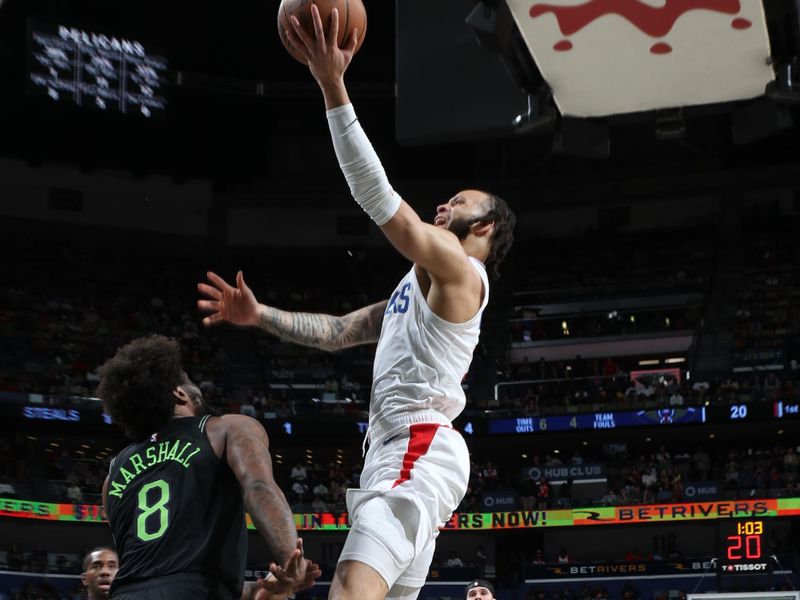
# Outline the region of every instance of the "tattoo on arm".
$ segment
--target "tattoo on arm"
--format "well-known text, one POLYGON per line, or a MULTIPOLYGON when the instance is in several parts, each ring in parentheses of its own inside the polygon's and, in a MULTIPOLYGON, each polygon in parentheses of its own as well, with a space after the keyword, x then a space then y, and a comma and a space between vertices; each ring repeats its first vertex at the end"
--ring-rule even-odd
POLYGON ((230 415, 226 439, 226 459, 242 488, 245 506, 259 532, 268 544, 277 563, 283 565, 296 546, 297 534, 292 511, 283 493, 274 481, 266 431, 258 422, 253 419, 236 415, 230 415))
POLYGON ((380 333, 383 315, 388 301, 384 301, 362 308, 343 316, 335 316, 323 314, 288 312, 261 305, 259 313, 259 327, 272 334, 293 342, 329 351, 334 351, 362 344, 377 342, 380 333))

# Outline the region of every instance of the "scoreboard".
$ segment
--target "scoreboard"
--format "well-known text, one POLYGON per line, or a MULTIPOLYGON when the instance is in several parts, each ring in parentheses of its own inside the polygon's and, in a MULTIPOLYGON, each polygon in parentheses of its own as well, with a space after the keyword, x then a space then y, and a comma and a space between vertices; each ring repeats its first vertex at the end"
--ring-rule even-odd
POLYGON ((489 420, 488 425, 488 434, 518 434, 578 430, 606 430, 630 427, 649 426, 669 426, 673 425, 706 422, 706 407, 673 408, 667 407, 658 409, 633 411, 620 411, 529 417, 489 420))
POLYGON ((28 35, 28 62, 27 85, 29 93, 49 98, 56 103, 88 106, 101 111, 136 114, 147 118, 163 114, 167 104, 163 88, 168 61, 137 40, 60 24, 46 24, 29 20, 28 35))
POLYGON ((719 545, 719 556, 717 562, 717 574, 722 575, 772 573, 772 555, 766 519, 756 518, 723 521, 720 526, 719 545))

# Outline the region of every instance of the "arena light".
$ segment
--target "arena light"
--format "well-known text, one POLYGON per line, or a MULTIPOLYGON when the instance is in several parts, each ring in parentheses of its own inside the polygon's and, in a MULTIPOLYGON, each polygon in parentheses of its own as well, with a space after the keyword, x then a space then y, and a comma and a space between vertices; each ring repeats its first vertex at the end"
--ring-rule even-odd
POLYGON ((564 116, 592 117, 741 100, 762 96, 776 75, 769 61, 771 49, 763 3, 750 0, 506 0, 519 30, 544 79, 552 90, 555 102, 564 116))

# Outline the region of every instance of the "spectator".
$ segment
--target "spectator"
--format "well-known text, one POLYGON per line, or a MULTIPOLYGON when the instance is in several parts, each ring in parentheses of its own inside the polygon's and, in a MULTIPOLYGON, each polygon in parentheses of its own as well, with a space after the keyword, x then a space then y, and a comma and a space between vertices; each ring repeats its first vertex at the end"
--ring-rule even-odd
POLYGON ((311 507, 312 511, 316 513, 320 513, 329 512, 329 506, 322 497, 316 496, 311 503, 311 507))
POLYGON ((317 484, 312 490, 315 497, 318 497, 323 499, 327 499, 329 495, 329 489, 324 484, 321 479, 317 484))
POLYGON ((566 547, 561 547, 558 554, 557 559, 558 564, 566 564, 570 563, 570 559, 566 547))
POLYGON ((529 358, 526 354, 523 358, 522 363, 518 369, 518 378, 521 380, 528 380, 532 378, 532 369, 530 363, 529 358))
POLYGON ((770 400, 774 400, 780 387, 780 381, 777 376, 774 372, 770 372, 766 377, 763 386, 764 391, 766 398, 770 400))
POLYGON ((498 488, 499 482, 499 475, 497 470, 491 462, 487 462, 482 472, 483 479, 487 490, 494 490, 498 488))
POLYGON ((603 496, 602 500, 602 504, 606 506, 615 506, 617 503, 617 496, 615 492, 612 488, 609 488, 605 495, 603 496))
POLYGON ((68 573, 70 565, 68 560, 66 556, 62 554, 56 555, 55 567, 56 565, 56 571, 60 573, 68 573))
POLYGON ((537 566, 546 564, 544 557, 543 551, 541 549, 537 549, 535 553, 534 557, 531 564, 537 566))
POLYGON ((307 478, 307 469, 305 465, 301 463, 297 463, 292 469, 291 472, 290 477, 293 482, 300 481, 305 481, 307 478))
POLYGON ((707 453, 702 448, 698 448, 692 456, 692 460, 696 477, 701 480, 707 479, 710 468, 710 459, 707 453))
POLYGON ((308 487, 305 482, 301 480, 298 480, 293 483, 291 488, 293 496, 293 501, 297 503, 302 504, 306 502, 308 493, 308 487))
POLYGON ((256 410, 253 404, 249 402, 244 402, 240 407, 240 414, 248 416, 256 419, 256 410))
POLYGON ((67 487, 66 494, 67 498, 74 504, 79 504, 83 503, 83 498, 82 491, 78 484, 76 479, 74 478, 70 481, 70 485, 67 487))
POLYGON ((334 375, 332 373, 325 382, 323 391, 327 396, 329 393, 334 400, 338 395, 339 389, 339 385, 334 375))
POLYGON ((24 556, 18 544, 14 543, 6 554, 6 560, 9 570, 22 572, 25 560, 24 556))
POLYGON ((798 467, 798 456, 794 447, 789 447, 784 454, 783 459, 784 469, 788 478, 793 478, 797 475, 798 467))
POLYGON ((17 497, 16 491, 13 485, 7 477, 3 476, 4 477, 0 477, 0 497, 13 498, 17 497))
POLYGON ((622 600, 637 600, 639 597, 638 593, 631 581, 627 581, 623 587, 621 595, 622 600))
POLYGON ((537 506, 536 501, 536 497, 534 487, 535 487, 534 482, 531 478, 526 476, 523 479, 520 485, 520 499, 523 510, 535 510, 537 506))
POLYGON ((573 478, 569 478, 565 482, 559 489, 559 503, 562 508, 571 508, 572 504, 573 478))
POLYGON ((546 510, 549 508, 550 490, 550 486, 548 480, 542 474, 537 486, 537 502, 538 510, 546 510))
POLYGON ((495 592, 493 586, 487 581, 483 579, 476 579, 466 586, 463 597, 464 600, 495 600, 495 592))
POLYGON ((47 573, 49 570, 49 557, 47 551, 40 545, 31 553, 30 562, 32 571, 40 573, 47 573))
POLYGON ((640 561, 643 558, 640 550, 638 546, 635 546, 633 549, 628 551, 625 556, 625 561, 630 562, 640 561))
POLYGON ((483 577, 485 573, 486 568, 487 558, 484 548, 484 546, 479 544, 476 551, 476 558, 475 565, 477 569, 480 576, 483 577))
POLYGON ((464 567, 462 559, 454 552, 450 552, 449 556, 445 564, 446 567, 451 568, 460 568, 464 567))

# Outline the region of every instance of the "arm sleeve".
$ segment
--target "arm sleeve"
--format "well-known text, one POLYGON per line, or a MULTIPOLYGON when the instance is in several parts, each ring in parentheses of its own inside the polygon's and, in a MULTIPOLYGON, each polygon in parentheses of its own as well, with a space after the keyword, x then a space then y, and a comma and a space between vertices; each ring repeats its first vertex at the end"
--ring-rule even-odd
POLYGON ((401 198, 392 188, 380 161, 358 120, 352 104, 348 104, 326 111, 332 139, 339 164, 355 200, 377 225, 381 226, 390 220, 400 207, 401 198))

